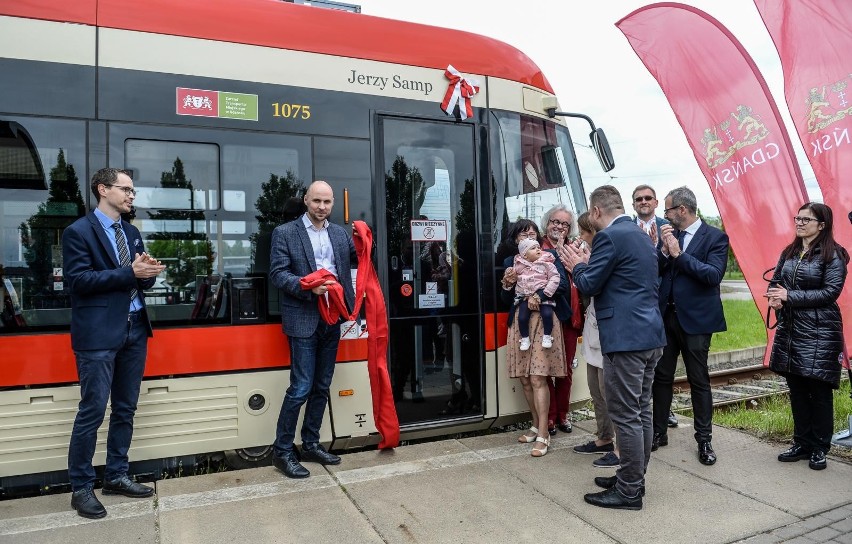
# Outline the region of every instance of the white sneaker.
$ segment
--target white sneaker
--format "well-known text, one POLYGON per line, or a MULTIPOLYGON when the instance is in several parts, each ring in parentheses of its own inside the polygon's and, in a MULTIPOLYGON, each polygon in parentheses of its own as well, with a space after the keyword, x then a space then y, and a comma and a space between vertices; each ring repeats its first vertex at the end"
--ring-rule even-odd
POLYGON ((522 351, 526 351, 530 349, 530 345, 531 345, 529 337, 522 337, 520 341, 520 350, 522 351))
POLYGON ((550 335, 543 335, 542 343, 542 347, 546 349, 551 348, 553 344, 553 337, 550 335))

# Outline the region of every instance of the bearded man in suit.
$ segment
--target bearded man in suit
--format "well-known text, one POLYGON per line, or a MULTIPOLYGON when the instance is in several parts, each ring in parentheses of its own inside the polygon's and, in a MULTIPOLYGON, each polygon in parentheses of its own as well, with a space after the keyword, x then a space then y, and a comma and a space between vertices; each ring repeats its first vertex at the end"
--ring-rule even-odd
POLYGON ((654 415, 653 451, 668 444, 667 421, 673 396, 672 388, 678 356, 683 358, 690 387, 699 462, 705 465, 713 465, 718 458, 711 445, 712 433, 712 399, 707 362, 712 333, 727 330, 720 294, 720 286, 727 264, 729 245, 728 236, 722 231, 703 222, 697 215, 697 201, 694 193, 688 187, 680 187, 669 192, 665 199, 665 215, 671 224, 661 227, 662 246, 657 252, 661 278, 659 303, 666 330, 667 344, 656 369, 653 387, 654 415))

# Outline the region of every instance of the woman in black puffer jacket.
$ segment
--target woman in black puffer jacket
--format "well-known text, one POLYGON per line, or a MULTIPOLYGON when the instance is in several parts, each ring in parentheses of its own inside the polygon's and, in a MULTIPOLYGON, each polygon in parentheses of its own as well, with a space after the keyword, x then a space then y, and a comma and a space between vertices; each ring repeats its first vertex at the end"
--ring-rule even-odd
POLYGON ((829 449, 833 428, 833 390, 839 387, 843 346, 842 318, 837 300, 844 286, 849 258, 847 251, 833 240, 833 217, 831 208, 821 203, 808 203, 800 208, 795 218, 796 238, 782 253, 766 295, 770 306, 775 309, 778 323, 770 358, 770 369, 785 377, 788 385, 794 424, 793 446, 778 456, 779 461, 788 462, 809 459, 809 467, 815 470, 826 469, 826 454, 829 449))

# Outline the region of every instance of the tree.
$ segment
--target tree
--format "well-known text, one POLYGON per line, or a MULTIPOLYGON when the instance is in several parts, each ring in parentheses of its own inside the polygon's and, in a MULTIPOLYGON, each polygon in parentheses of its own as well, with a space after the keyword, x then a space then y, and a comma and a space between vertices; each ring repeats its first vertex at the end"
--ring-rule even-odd
POLYGON ((85 214, 85 207, 74 166, 66 162, 64 150, 59 149, 56 165, 50 170, 49 177, 50 182, 47 200, 39 205, 37 211, 19 227, 25 260, 31 273, 24 278, 23 292, 30 297, 37 295, 41 305, 62 307, 67 305, 61 300, 56 299, 64 293, 53 290, 53 269, 62 267, 61 253, 55 250, 60 244, 62 233, 73 221, 85 214))
POLYGON ((172 284, 180 287, 194 281, 198 275, 208 276, 212 273, 215 254, 214 249, 205 229, 196 233, 196 222, 205 220, 203 210, 194 210, 195 200, 192 180, 187 179, 182 160, 177 156, 170 171, 161 173, 160 187, 167 189, 186 189, 189 195, 189 209, 176 209, 148 212, 150 219, 179 224, 185 223, 188 230, 183 232, 171 229, 153 233, 148 236, 151 241, 148 245, 148 250, 165 264, 167 277, 172 284))
POLYGON ((289 169, 283 177, 271 173, 268 181, 262 184, 261 193, 258 197, 255 204, 256 209, 259 213, 255 216, 258 222, 258 232, 251 234, 249 238, 251 245, 251 259, 252 267, 257 261, 256 257, 259 251, 264 251, 268 254, 270 247, 270 237, 273 230, 279 225, 291 220, 287 206, 288 200, 296 198, 299 194, 304 192, 304 183, 289 169))

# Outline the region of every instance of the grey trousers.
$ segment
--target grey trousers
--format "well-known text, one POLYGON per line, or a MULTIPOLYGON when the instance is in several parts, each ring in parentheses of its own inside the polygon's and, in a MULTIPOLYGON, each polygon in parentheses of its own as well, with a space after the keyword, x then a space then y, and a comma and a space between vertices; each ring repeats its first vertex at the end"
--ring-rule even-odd
POLYGON ((587 382, 592 400, 594 409, 597 428, 596 435, 599 440, 606 441, 612 441, 615 436, 612 420, 610 418, 606 400, 604 373, 603 368, 598 368, 588 363, 586 370, 587 370, 587 382))
POLYGON ((639 495, 640 489, 644 484, 644 477, 650 457, 653 433, 653 426, 651 406, 651 395, 655 366, 663 351, 661 347, 649 350, 629 352, 617 352, 604 354, 604 376, 607 402, 610 417, 616 429, 616 438, 619 447, 620 467, 616 472, 617 480, 616 488, 626 497, 633 498, 639 495))

